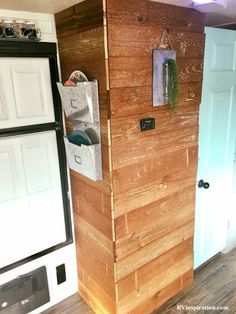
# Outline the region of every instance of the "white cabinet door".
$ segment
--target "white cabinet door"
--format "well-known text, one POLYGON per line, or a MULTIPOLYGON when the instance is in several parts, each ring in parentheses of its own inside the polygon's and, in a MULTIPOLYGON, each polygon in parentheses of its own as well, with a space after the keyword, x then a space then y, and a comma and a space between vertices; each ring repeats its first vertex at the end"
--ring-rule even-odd
POLYGON ((55 121, 54 115, 53 100, 51 88, 51 83, 49 61, 47 58, 0 58, 0 129, 31 125, 47 123, 55 121))
POLYGON ((0 193, 0 268, 32 255, 57 244, 66 241, 66 236, 64 215, 60 177, 56 136, 55 131, 49 131, 40 133, 4 138, 0 139, 0 176, 1 180, 0 193))

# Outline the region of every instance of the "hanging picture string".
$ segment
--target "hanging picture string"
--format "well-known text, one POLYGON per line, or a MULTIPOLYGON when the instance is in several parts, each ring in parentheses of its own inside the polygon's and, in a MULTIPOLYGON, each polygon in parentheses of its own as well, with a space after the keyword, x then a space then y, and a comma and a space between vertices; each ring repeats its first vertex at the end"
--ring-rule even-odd
POLYGON ((166 47, 164 44, 167 40, 171 49, 172 50, 173 50, 173 46, 171 41, 170 38, 169 34, 169 30, 165 28, 163 31, 158 47, 158 50, 163 49, 167 48, 166 47))

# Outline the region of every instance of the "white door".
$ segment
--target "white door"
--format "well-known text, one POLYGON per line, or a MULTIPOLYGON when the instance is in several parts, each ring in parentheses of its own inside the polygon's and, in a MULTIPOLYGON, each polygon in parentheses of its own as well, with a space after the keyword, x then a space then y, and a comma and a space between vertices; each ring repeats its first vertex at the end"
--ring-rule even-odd
POLYGON ((54 130, 45 132, 2 138, 0 140, 0 177, 1 181, 0 196, 0 268, 32 255, 62 242, 66 241, 66 236, 63 205, 56 138, 54 130))
POLYGON ((48 58, 4 58, 0 58, 0 129, 23 126, 54 122, 55 120, 54 116, 53 99, 52 95, 49 62, 48 58))
POLYGON ((202 180, 210 185, 208 189, 202 187, 197 187, 196 212, 194 250, 194 267, 196 268, 221 251, 226 247, 227 233, 232 186, 236 132, 236 32, 232 31, 213 28, 206 28, 206 41, 202 98, 200 109, 199 159, 198 170, 198 182, 202 180))

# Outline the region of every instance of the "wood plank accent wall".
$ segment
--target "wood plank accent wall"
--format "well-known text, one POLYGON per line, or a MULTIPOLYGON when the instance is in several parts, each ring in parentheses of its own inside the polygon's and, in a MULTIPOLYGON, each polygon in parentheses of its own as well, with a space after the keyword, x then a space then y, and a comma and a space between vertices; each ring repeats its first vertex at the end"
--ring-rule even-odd
MULTIPOLYGON (((71 72, 75 70, 81 70, 87 75, 89 79, 98 79, 99 85, 100 114, 102 145, 103 181, 95 182, 71 170, 71 178, 73 205, 73 209, 75 232, 75 239, 77 246, 77 252, 79 287, 80 293, 98 313, 115 313, 116 302, 115 287, 114 260, 114 222, 111 208, 112 202, 110 154, 111 150, 110 137, 110 111, 107 87, 107 72, 105 54, 105 46, 103 18, 103 2, 99 0, 88 0, 65 10, 55 15, 58 38, 58 42, 63 82, 67 80, 71 72)), ((71 121, 67 121, 67 129, 70 133, 72 126, 71 121)))
POLYGON ((92 78, 98 78, 100 87, 104 180, 100 182, 93 182, 73 172, 71 174, 78 262, 79 284, 79 291, 96 313, 128 313, 143 314, 150 313, 193 281, 193 247, 195 191, 198 149, 198 118, 201 90, 204 47, 204 16, 194 10, 172 6, 144 0, 120 0, 92 1, 88 0, 56 15, 56 19, 63 76, 65 80, 71 71, 79 68, 92 78), (156 108, 152 107, 152 50, 157 48, 164 28, 168 28, 173 46, 177 53, 177 61, 179 68, 180 84, 179 111, 171 115, 165 106, 156 108), (156 117, 156 129, 140 133, 139 122, 140 118, 149 116, 156 117))

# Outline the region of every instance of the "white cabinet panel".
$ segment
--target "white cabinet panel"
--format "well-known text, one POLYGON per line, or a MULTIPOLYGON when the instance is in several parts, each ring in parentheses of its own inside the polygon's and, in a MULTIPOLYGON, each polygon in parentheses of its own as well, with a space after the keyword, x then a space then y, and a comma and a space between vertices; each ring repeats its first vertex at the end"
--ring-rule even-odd
POLYGON ((45 103, 43 97, 42 92, 39 88, 42 84, 40 73, 36 72, 32 72, 20 71, 16 72, 14 69, 12 74, 13 78, 13 82, 15 100, 16 102, 17 116, 20 119, 29 117, 46 116, 46 112, 45 103), (30 86, 30 88, 27 87, 30 86))
POLYGON ((53 122, 55 121, 54 115, 53 100, 51 88, 51 83, 49 63, 48 58, 0 58, 0 87, 1 91, 0 96, 0 118, 2 121, 0 127, 1 129, 22 126, 53 122))
POLYGON ((16 162, 13 150, 13 148, 4 143, 2 146, 0 143, 0 176, 1 180, 0 197, 0 202, 8 200, 14 199, 18 196, 16 182, 17 184, 16 171, 16 162))
POLYGON ((28 193, 30 194, 49 189, 52 187, 52 176, 50 168, 49 149, 49 143, 28 143, 21 146, 22 150, 22 154, 24 163, 25 173, 28 193))
POLYGON ((22 135, 0 139, 0 175, 3 180, 4 184, 1 184, 0 193, 0 268, 34 254, 55 245, 66 241, 66 235, 62 195, 56 139, 56 135, 54 131, 48 131, 27 135, 22 135))
MULTIPOLYGON (((0 121, 7 120, 9 119, 7 107, 5 96, 5 93, 3 89, 1 88, 0 91, 0 121)), ((0 86, 2 87, 3 85, 1 72, 0 74, 0 86)))

